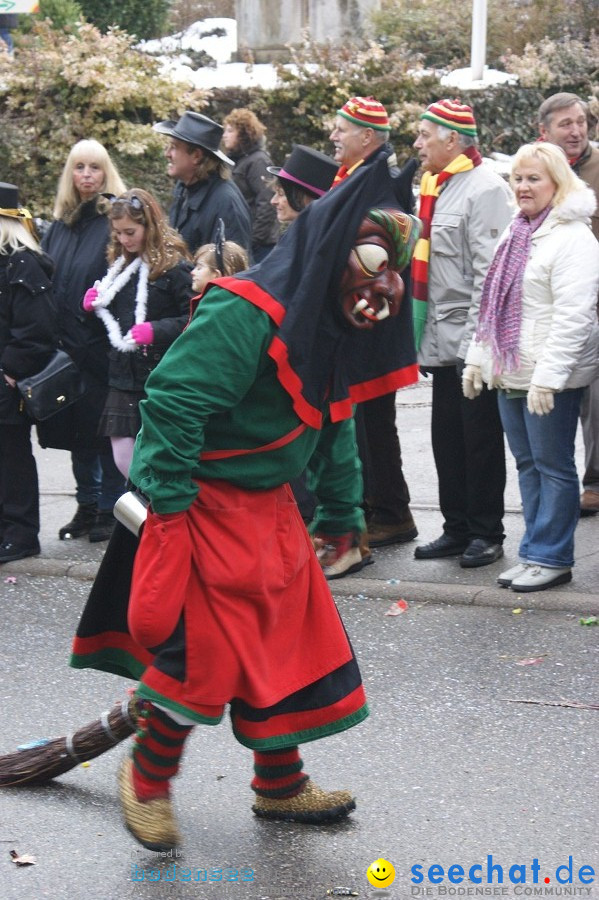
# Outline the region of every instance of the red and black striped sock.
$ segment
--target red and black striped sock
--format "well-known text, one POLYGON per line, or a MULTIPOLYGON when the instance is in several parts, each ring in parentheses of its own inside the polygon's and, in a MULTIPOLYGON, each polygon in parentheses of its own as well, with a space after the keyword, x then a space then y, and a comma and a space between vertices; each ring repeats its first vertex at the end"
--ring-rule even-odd
POLYGON ((299 754, 299 747, 295 747, 270 751, 254 751, 254 777, 251 782, 251 786, 255 793, 263 797, 278 799, 292 797, 300 793, 309 776, 303 772, 303 762, 299 754))
POLYGON ((169 796, 170 779, 178 773, 180 760, 182 755, 185 741, 194 726, 185 726, 177 724, 167 713, 149 702, 140 714, 132 753, 133 759, 133 781, 137 797, 140 801, 169 796))

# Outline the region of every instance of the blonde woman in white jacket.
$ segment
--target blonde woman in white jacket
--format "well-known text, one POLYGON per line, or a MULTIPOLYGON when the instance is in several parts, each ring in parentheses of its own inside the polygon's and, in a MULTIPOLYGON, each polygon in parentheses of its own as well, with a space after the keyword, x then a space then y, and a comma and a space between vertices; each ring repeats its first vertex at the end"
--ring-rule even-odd
POLYGON ((582 389, 591 382, 599 366, 599 326, 597 320, 597 300, 599 289, 599 246, 590 228, 590 218, 596 207, 595 195, 572 171, 561 148, 545 142, 522 146, 514 158, 510 180, 520 210, 499 244, 484 284, 478 328, 468 351, 463 378, 463 394, 471 400, 481 392, 483 382, 498 390, 499 411, 508 442, 516 461, 526 529, 519 548, 520 563, 498 576, 498 583, 519 592, 539 591, 571 580, 574 557, 574 533, 579 515, 579 484, 573 453, 582 389))

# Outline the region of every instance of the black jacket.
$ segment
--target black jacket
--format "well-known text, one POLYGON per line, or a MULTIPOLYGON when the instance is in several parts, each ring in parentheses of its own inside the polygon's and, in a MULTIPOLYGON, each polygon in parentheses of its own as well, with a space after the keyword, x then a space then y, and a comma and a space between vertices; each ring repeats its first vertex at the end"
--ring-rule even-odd
POLYGON ((237 186, 230 180, 224 180, 214 173, 207 181, 196 183, 188 187, 181 182, 177 182, 174 193, 174 199, 169 216, 170 223, 183 237, 192 253, 204 244, 213 242, 218 220, 222 218, 225 225, 225 235, 227 240, 235 241, 247 250, 251 251, 251 220, 249 208, 237 186))
POLYGON ((81 204, 68 219, 53 222, 42 241, 42 246, 55 263, 54 294, 57 305, 59 334, 64 347, 83 372, 106 384, 108 369, 108 343, 105 330, 96 317, 86 316, 80 305, 86 290, 105 275, 107 270, 106 250, 110 234, 110 224, 106 215, 110 202, 101 196, 81 204))
POLYGON ((271 158, 261 145, 256 144, 245 154, 239 156, 231 155, 236 164, 233 173, 233 178, 249 206, 252 222, 252 246, 270 246, 276 243, 280 235, 280 229, 276 216, 275 210, 270 201, 273 195, 273 190, 269 185, 273 178, 267 171, 267 167, 272 165, 271 158))
MULTIPOLYGON (((154 332, 154 343, 146 347, 141 346, 133 352, 123 352, 110 346, 109 355, 109 385, 121 390, 141 391, 149 374, 158 363, 168 348, 183 330, 189 318, 191 299, 194 295, 191 277, 191 263, 182 261, 154 281, 148 283, 148 295, 146 321, 152 324, 154 332)), ((117 321, 124 336, 134 323, 134 310, 138 279, 135 275, 115 297, 108 308, 117 321)))
MULTIPOLYGON (((50 359, 58 341, 55 323, 55 312, 52 301, 52 264, 47 256, 38 254, 28 249, 23 249, 8 255, 0 255, 0 367, 3 372, 18 380, 41 371, 50 359)), ((20 394, 16 388, 11 388, 0 372, 0 422, 4 424, 16 424, 25 421, 27 417, 20 407, 20 394)))

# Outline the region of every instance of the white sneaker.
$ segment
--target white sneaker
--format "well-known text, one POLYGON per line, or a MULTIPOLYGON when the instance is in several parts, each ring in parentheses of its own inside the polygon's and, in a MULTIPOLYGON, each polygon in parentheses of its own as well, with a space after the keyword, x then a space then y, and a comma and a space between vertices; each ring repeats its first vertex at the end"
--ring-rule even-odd
POLYGON ((535 564, 528 564, 524 573, 514 578, 510 585, 511 590, 519 592, 528 592, 544 590, 550 587, 569 582, 572 580, 572 572, 570 567, 555 568, 547 567, 535 564))
POLYGON ((528 564, 520 563, 503 572, 498 576, 497 581, 498 584, 505 587, 509 587, 514 579, 521 575, 526 571, 528 564))

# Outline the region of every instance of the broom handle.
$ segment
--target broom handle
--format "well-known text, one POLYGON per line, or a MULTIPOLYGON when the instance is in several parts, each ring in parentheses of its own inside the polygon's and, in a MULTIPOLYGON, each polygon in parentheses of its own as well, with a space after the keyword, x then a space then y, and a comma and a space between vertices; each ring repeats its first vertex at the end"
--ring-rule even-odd
POLYGON ((100 718, 66 737, 57 738, 36 747, 25 748, 0 757, 0 787, 4 787, 34 784, 44 784, 81 763, 99 756, 134 733, 141 701, 127 699, 116 704, 110 711, 103 713, 100 718))
POLYGON ((135 717, 137 713, 135 700, 125 699, 110 710, 103 713, 99 720, 65 737, 65 747, 66 751, 76 764, 95 758, 119 743, 134 732, 137 727, 135 717), (89 740, 89 734, 90 728, 100 725, 98 740, 98 745, 94 747, 78 748, 77 744, 84 739, 89 740), (110 744, 105 743, 107 738, 110 744))

